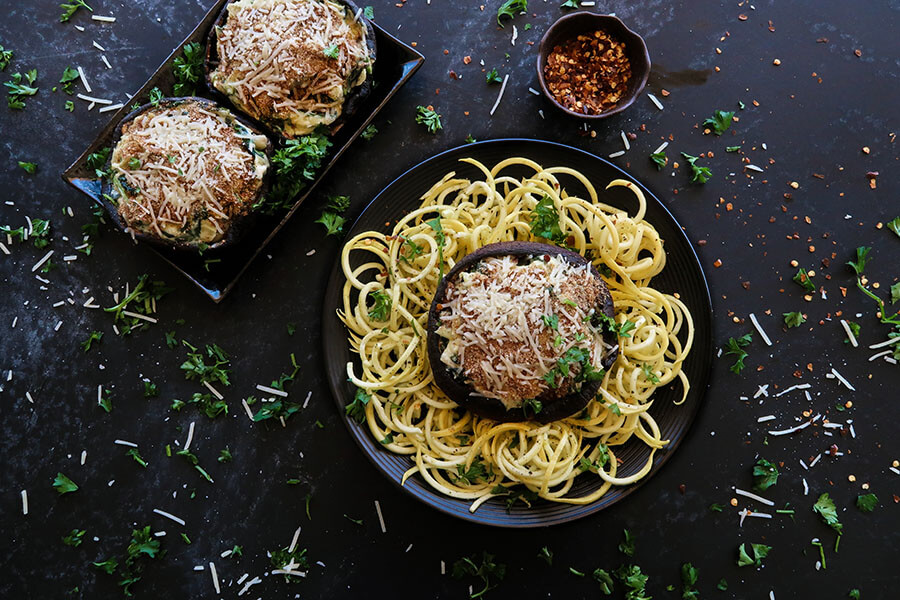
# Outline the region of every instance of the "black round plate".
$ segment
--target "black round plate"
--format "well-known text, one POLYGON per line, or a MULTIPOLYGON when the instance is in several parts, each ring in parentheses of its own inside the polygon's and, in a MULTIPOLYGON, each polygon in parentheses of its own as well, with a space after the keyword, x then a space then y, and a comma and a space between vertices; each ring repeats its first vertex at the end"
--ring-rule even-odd
MULTIPOLYGON (((634 485, 612 489, 596 502, 586 505, 573 505, 539 501, 530 508, 519 502, 508 511, 502 497, 485 502, 474 514, 469 511, 471 501, 447 497, 434 490, 419 476, 411 476, 401 488, 424 503, 450 515, 481 524, 504 527, 540 527, 571 521, 599 511, 624 498, 661 468, 683 440, 700 407, 706 388, 713 353, 711 300, 706 280, 698 259, 685 233, 668 210, 643 186, 615 165, 584 151, 557 143, 525 139, 500 139, 476 143, 448 150, 424 161, 399 177, 374 198, 349 231, 348 239, 366 230, 391 231, 385 225, 418 206, 422 195, 448 172, 453 171, 460 177, 482 177, 477 169, 459 160, 470 156, 490 167, 504 159, 515 156, 526 157, 546 167, 567 166, 583 172, 594 185, 603 202, 633 212, 637 204, 632 193, 624 187, 602 190, 612 179, 625 179, 636 183, 647 198, 646 220, 656 228, 665 242, 667 261, 665 270, 654 279, 654 287, 668 293, 678 293, 692 314, 695 327, 694 345, 682 368, 691 382, 691 389, 684 404, 677 406, 672 403, 681 397, 681 387, 678 383, 656 391, 651 412, 669 445, 657 453, 650 474, 634 485)), ((355 395, 346 377, 346 364, 357 359, 350 351, 345 328, 334 312, 342 305, 341 297, 345 279, 337 260, 325 294, 323 318, 323 339, 327 378, 337 407, 354 439, 378 469, 399 486, 404 472, 413 464, 410 458, 392 454, 370 435, 368 428, 344 416, 344 407, 355 395)), ((637 439, 617 449, 616 454, 622 461, 617 475, 626 476, 639 470, 645 462, 650 450, 637 439)), ((603 481, 596 477, 584 476, 576 480, 570 495, 581 496, 596 490, 603 481)), ((560 183, 571 193, 581 193, 581 186, 573 179, 561 176, 560 183)), ((503 172, 516 176, 521 175, 511 168, 503 172)))

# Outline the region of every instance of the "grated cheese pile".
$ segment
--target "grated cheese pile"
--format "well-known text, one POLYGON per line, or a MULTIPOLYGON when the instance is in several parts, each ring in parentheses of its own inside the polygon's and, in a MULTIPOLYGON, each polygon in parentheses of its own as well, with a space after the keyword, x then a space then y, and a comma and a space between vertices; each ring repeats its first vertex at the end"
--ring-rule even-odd
MULTIPOLYGON (((557 361, 574 347, 589 351, 591 365, 598 369, 605 351, 601 330, 589 322, 601 294, 600 284, 593 276, 588 265, 576 266, 556 257, 545 256, 529 259, 504 256, 484 259, 474 271, 461 273, 447 288, 446 301, 439 306, 441 326, 436 333, 449 340, 440 360, 452 370, 462 373, 480 396, 498 399, 508 408, 520 407, 524 400, 538 397, 552 389, 545 377, 557 367, 557 361)), ((574 390, 565 383, 554 389, 557 398, 574 390)), ((573 365, 573 376, 580 367, 573 365)))
POLYGON ((210 76, 211 83, 245 112, 268 124, 289 138, 309 134, 320 125, 329 125, 340 117, 347 96, 351 89, 364 83, 371 64, 366 38, 366 28, 345 6, 332 0, 238 0, 228 6, 228 17, 225 25, 217 29, 217 47, 220 63, 210 76))
POLYGON ((122 136, 115 148, 111 160, 113 184, 119 194, 118 211, 129 227, 159 238, 210 244, 222 240, 234 217, 248 213, 260 190, 269 162, 262 150, 267 146, 266 137, 255 134, 234 119, 230 112, 194 102, 186 102, 178 105, 148 110, 123 126, 122 136))

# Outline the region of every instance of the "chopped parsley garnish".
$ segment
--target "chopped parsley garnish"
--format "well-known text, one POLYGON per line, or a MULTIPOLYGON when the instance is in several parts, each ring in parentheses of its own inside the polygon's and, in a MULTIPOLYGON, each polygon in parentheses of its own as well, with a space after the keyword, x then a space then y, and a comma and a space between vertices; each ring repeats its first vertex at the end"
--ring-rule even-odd
POLYGON ((467 469, 464 464, 457 465, 457 474, 456 476, 459 481, 472 485, 476 483, 480 479, 486 479, 492 475, 489 469, 487 469, 481 460, 475 459, 467 469))
POLYGON ((79 489, 78 485, 61 472, 58 473, 53 482, 53 486, 60 495, 77 491, 79 489))
POLYGON ((599 318, 601 325, 607 330, 613 333, 618 337, 622 337, 631 338, 631 332, 636 326, 634 322, 627 320, 620 324, 615 321, 615 319, 610 317, 604 313, 600 312, 595 315, 599 318))
MULTIPOLYGON (((263 403, 259 411, 253 415, 254 422, 258 422, 269 419, 282 419, 286 420, 302 408, 300 404, 294 403, 279 397, 273 401, 263 403)), ((300 371, 300 367, 296 360, 295 354, 290 355, 291 363, 293 368, 290 374, 282 373, 277 380, 273 380, 270 385, 273 389, 284 391, 287 383, 293 383, 300 371)), ((248 404, 251 402, 248 398, 248 404)))
MULTIPOLYGON (((856 275, 856 281, 858 289, 864 293, 877 303, 881 323, 893 325, 896 331, 889 333, 889 337, 895 337, 900 336, 900 312, 889 313, 883 300, 878 296, 869 290, 863 283, 865 267, 870 259, 868 256, 871 250, 869 247, 860 247, 856 249, 857 261, 848 261, 847 265, 853 269, 856 275)), ((892 285, 891 290, 892 301, 895 302, 900 299, 900 288, 896 289, 892 285)), ((895 346, 894 353, 894 358, 900 357, 900 346, 895 346)))
POLYGON ((662 170, 668 163, 668 159, 664 150, 659 152, 650 154, 650 159, 656 166, 658 170, 662 170))
MULTIPOLYGON (((900 215, 892 220, 887 223, 887 227, 892 231, 900 238, 900 215)), ((0 49, 2 49, 2 46, 0 46, 0 49)))
MULTIPOLYGON (((271 557, 270 559, 272 566, 276 569, 283 570, 290 565, 292 567, 290 570, 300 572, 308 568, 307 549, 298 547, 289 553, 289 548, 285 548, 269 552, 271 557)), ((293 582, 299 580, 297 576, 288 575, 284 575, 286 582, 293 582)))
POLYGON ((848 597, 852 600, 860 600, 861 597, 859 589, 855 588, 851 589, 848 593, 848 597))
POLYGON ((569 571, 574 575, 580 577, 584 577, 587 575, 583 572, 578 570, 573 567, 569 567, 569 571))
POLYGON ((333 59, 339 59, 339 48, 337 44, 333 44, 324 49, 323 54, 327 57, 333 59))
POLYGON ((95 172, 97 178, 101 179, 107 176, 108 172, 103 168, 105 168, 112 150, 111 147, 105 147, 93 153, 89 154, 86 160, 86 166, 95 172))
POLYGON ((346 405, 345 410, 345 414, 357 422, 361 424, 366 421, 366 406, 369 402, 371 398, 369 394, 361 388, 357 388, 353 401, 346 405))
POLYGON ((828 493, 823 493, 818 499, 813 506, 813 511, 821 516, 825 523, 833 529, 840 535, 842 532, 842 525, 839 521, 835 504, 828 493))
POLYGON ((541 559, 545 561, 548 565, 552 565, 553 561, 553 552, 547 546, 543 546, 539 552, 537 556, 541 559))
POLYGON ((806 270, 799 268, 798 271, 792 279, 796 283, 802 287, 806 291, 811 293, 816 291, 815 284, 813 284, 806 270))
POLYGON ((4 86, 8 88, 8 108, 15 110, 21 110, 25 108, 25 97, 33 96, 38 92, 38 88, 32 85, 37 78, 37 70, 33 69, 25 73, 24 79, 26 83, 22 83, 23 77, 21 73, 13 73, 11 81, 4 82, 4 86))
POLYGON ((658 376, 654 373, 652 369, 652 365, 645 363, 641 365, 641 369, 644 376, 647 380, 654 384, 659 384, 660 381, 658 376))
POLYGON ((320 217, 315 222, 323 225, 326 229, 326 235, 338 235, 342 233, 346 220, 343 214, 348 208, 350 204, 350 200, 349 196, 334 195, 326 197, 326 205, 320 217))
POLYGON ((374 8, 371 6, 366 6, 363 10, 363 15, 368 19, 374 19, 374 8))
POLYGON ((187 358, 180 367, 185 374, 185 378, 189 380, 197 379, 202 383, 218 382, 230 387, 230 359, 225 351, 215 344, 206 344, 205 349, 206 357, 195 347, 183 339, 182 342, 189 350, 187 358))
POLYGON ((149 95, 149 102, 153 107, 158 107, 163 97, 163 91, 157 87, 155 87, 150 90, 149 95))
POLYGON ((555 206, 553 199, 548 196, 544 196, 537 204, 530 216, 529 221, 531 231, 534 236, 548 240, 557 245, 562 245, 568 237, 561 231, 559 214, 555 206))
POLYGON ((364 523, 362 519, 355 519, 349 516, 345 513, 344 515, 343 513, 343 517, 357 525, 358 525, 362 526, 364 523))
POLYGON ((720 136, 727 130, 729 129, 732 123, 734 115, 734 111, 728 111, 716 110, 712 117, 708 118, 703 122, 703 126, 709 128, 715 135, 720 136))
POLYGON ((80 75, 77 70, 69 66, 66 66, 59 82, 62 86, 62 90, 67 94, 71 96, 74 92, 73 87, 75 81, 80 80, 80 75))
POLYGON ((436 134, 438 130, 442 130, 441 116, 431 108, 420 105, 416 107, 416 115, 415 122, 418 124, 424 124, 428 132, 432 134, 436 134))
POLYGON ((742 543, 738 548, 738 555, 737 566, 742 567, 752 565, 761 566, 763 558, 766 558, 772 547, 767 545, 751 543, 751 551, 749 554, 745 547, 745 543, 742 543))
POLYGON ((111 413, 112 407, 111 392, 107 389, 104 388, 102 392, 101 397, 98 401, 98 405, 107 413, 111 413))
POLYGON ((542 402, 534 398, 530 398, 525 400, 522 405, 522 409, 526 416, 530 414, 534 416, 538 414, 543 410, 543 406, 542 402))
POLYGON ((439 272, 440 280, 443 280, 445 263, 444 259, 443 250, 446 240, 440 216, 425 222, 435 233, 435 239, 438 246, 439 256, 439 272))
POLYGON ((507 0, 498 8, 497 15, 497 24, 504 28, 504 24, 500 21, 502 17, 509 17, 510 19, 514 19, 516 15, 527 12, 527 0, 507 0))
POLYGON ((873 512, 878 503, 878 497, 873 493, 869 493, 858 496, 856 502, 857 507, 863 512, 868 513, 873 512))
POLYGON ((172 401, 171 408, 176 411, 180 411, 186 404, 195 404, 206 414, 208 418, 213 419, 222 414, 228 414, 228 407, 226 401, 217 399, 211 393, 203 393, 195 392, 192 396, 190 400, 186 402, 176 399, 172 401))
POLYGON ((297 139, 287 140, 282 148, 276 151, 270 160, 275 174, 270 192, 253 207, 269 215, 290 208, 299 192, 306 187, 308 182, 313 180, 332 144, 326 135, 315 133, 297 139))
POLYGON ((787 312, 783 314, 784 320, 784 324, 789 328, 798 327, 807 320, 801 312, 787 312))
POLYGON ((690 155, 686 153, 682 152, 682 156, 686 159, 692 170, 692 177, 691 181, 695 183, 705 184, 712 175, 711 170, 707 167, 697 165, 696 162, 699 157, 690 155))
POLYGON ((409 263, 414 261, 418 256, 422 255, 424 251, 423 247, 419 245, 410 239, 402 238, 403 242, 400 249, 399 256, 400 261, 409 263))
POLYGON ((138 464, 144 468, 148 467, 148 464, 139 453, 137 448, 130 448, 126 453, 126 455, 132 457, 138 464))
POLYGON ((611 575, 605 570, 601 568, 598 568, 593 571, 591 575, 594 580, 600 584, 600 591, 605 595, 611 595, 614 585, 611 575))
POLYGON ((894 284, 890 287, 891 299, 892 304, 900 302, 900 282, 894 284))
POLYGON ((378 130, 374 124, 369 124, 361 134, 361 137, 366 141, 370 141, 378 134, 378 130))
POLYGON ((203 72, 204 56, 203 47, 197 41, 184 45, 182 55, 174 59, 172 69, 175 82, 173 86, 173 96, 179 97, 186 96, 192 96, 196 94, 196 85, 199 81, 203 72))
POLYGON ((555 314, 549 316, 545 315, 540 316, 542 321, 545 326, 553 330, 558 330, 559 320, 559 316, 555 314))
POLYGON ((741 147, 740 145, 736 146, 730 146, 726 147, 726 152, 731 153, 736 153, 740 151, 741 147))
POLYGON ((539 497, 538 493, 521 486, 514 486, 506 487, 502 485, 496 485, 491 489, 491 494, 495 496, 506 496, 505 502, 506 504, 506 511, 510 512, 513 505, 518 501, 523 502, 526 506, 530 508, 533 502, 537 501, 539 497))
POLYGON ((379 322, 385 322, 389 319, 392 302, 391 297, 385 290, 375 290, 368 295, 374 300, 374 304, 368 312, 369 318, 379 322))
POLYGON ((60 8, 62 8, 64 12, 60 15, 60 22, 68 22, 73 15, 81 8, 84 8, 93 13, 93 9, 83 0, 73 0, 72 2, 60 4, 60 8))
POLYGON ((779 476, 779 472, 777 465, 761 457, 754 466, 752 472, 754 483, 753 488, 758 491, 764 491, 776 484, 779 476))
POLYGON ((103 336, 103 331, 92 331, 87 339, 81 342, 81 346, 84 352, 87 352, 91 349, 94 342, 100 342, 103 336))
POLYGON ((150 398, 151 397, 158 397, 159 393, 157 385, 149 380, 146 380, 143 382, 144 386, 144 397, 150 398))
POLYGON ((154 311, 155 301, 159 300, 172 291, 172 288, 168 288, 163 281, 152 281, 148 283, 148 275, 142 275, 129 295, 116 305, 104 309, 104 311, 114 313, 114 321, 118 324, 119 334, 123 336, 130 335, 136 328, 146 326, 147 322, 136 317, 132 317, 124 314, 125 310, 139 314, 148 315, 154 311))
POLYGON ((38 165, 35 163, 22 161, 18 161, 18 166, 23 169, 26 173, 31 174, 36 174, 38 165))
POLYGON ((580 8, 580 0, 566 0, 561 6, 561 8, 580 8))
POLYGON ((477 143, 477 139, 475 138, 470 134, 468 134, 464 141, 467 144, 477 143))
POLYGON ((722 504, 714 503, 707 508, 711 512, 716 512, 720 513, 722 512, 724 507, 722 504))
POLYGON ((452 578, 459 579, 468 576, 478 577, 483 585, 481 590, 470 594, 471 599, 481 598, 490 590, 496 588, 500 581, 504 579, 506 572, 506 565, 495 562, 495 556, 485 551, 481 555, 481 564, 476 564, 477 557, 464 557, 454 562, 452 569, 452 578))
POLYGON ((4 71, 9 64, 12 59, 13 55, 13 50, 7 50, 0 44, 0 71, 4 71))
POLYGON ((206 470, 199 465, 199 460, 195 454, 186 449, 176 452, 177 455, 182 457, 194 467, 209 483, 213 483, 213 480, 206 470))
POLYGON ((69 100, 65 102, 65 106, 64 107, 66 111, 70 112, 74 112, 75 105, 73 104, 75 103, 70 100, 69 100))
POLYGON ((626 600, 650 600, 650 596, 647 596, 645 589, 649 577, 641 572, 641 567, 634 565, 627 566, 623 565, 615 571, 615 576, 627 587, 625 596, 626 600))
POLYGON ((72 529, 71 532, 62 538, 62 543, 68 546, 77 547, 83 542, 83 538, 86 533, 86 530, 72 529))
POLYGON ((627 529, 623 529, 623 541, 619 543, 618 550, 628 557, 633 557, 635 550, 635 541, 633 537, 627 529))
POLYGON ((716 588, 721 591, 727 591, 728 587, 728 584, 725 578, 721 578, 718 583, 717 582, 716 588))
POLYGON ((694 586, 696 585, 698 578, 698 570, 690 563, 684 563, 681 568, 682 590, 682 600, 699 600, 699 593, 694 586))
POLYGON ((496 68, 492 68, 486 75, 486 82, 489 84, 500 83, 502 82, 502 78, 498 72, 496 68))
POLYGON ((736 339, 732 337, 728 341, 725 350, 725 355, 733 355, 737 357, 735 362, 729 369, 734 373, 739 374, 745 368, 744 360, 749 354, 743 349, 748 346, 752 341, 752 331, 736 339))

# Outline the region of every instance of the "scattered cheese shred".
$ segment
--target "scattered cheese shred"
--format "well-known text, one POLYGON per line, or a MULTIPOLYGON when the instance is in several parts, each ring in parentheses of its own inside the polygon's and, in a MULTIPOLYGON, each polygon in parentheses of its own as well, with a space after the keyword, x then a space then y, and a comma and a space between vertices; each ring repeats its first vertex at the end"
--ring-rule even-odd
POLYGON ((256 389, 267 393, 282 397, 288 397, 288 393, 282 390, 280 390, 263 385, 257 384, 256 389))
POLYGON ((490 116, 493 116, 496 110, 499 105, 505 91, 506 87, 509 77, 509 73, 507 73, 504 78, 499 92, 496 100, 490 112, 490 116))
POLYGON ((749 316, 754 326, 757 330, 764 341, 768 346, 772 346, 772 343, 767 335, 761 326, 754 313, 750 313, 749 316))
POLYGON ((154 508, 153 512, 159 515, 169 519, 183 526, 187 523, 184 520, 170 513, 154 508))
POLYGON ((374 502, 381 529, 382 533, 386 533, 387 532, 380 504, 378 500, 375 500, 374 502))
POLYGON ((774 506, 774 502, 750 492, 745 491, 738 488, 734 488, 735 494, 743 496, 757 501, 769 506, 774 506))
POLYGON ((84 71, 82 67, 78 66, 77 68, 80 78, 85 89, 88 93, 92 93, 92 89, 88 82, 84 71))
POLYGON ((22 507, 23 515, 28 515, 28 503, 27 490, 22 489, 21 493, 22 507))
POLYGON ((211 575, 216 594, 220 594, 221 592, 217 574, 216 567, 214 562, 209 562, 210 573, 211 575))

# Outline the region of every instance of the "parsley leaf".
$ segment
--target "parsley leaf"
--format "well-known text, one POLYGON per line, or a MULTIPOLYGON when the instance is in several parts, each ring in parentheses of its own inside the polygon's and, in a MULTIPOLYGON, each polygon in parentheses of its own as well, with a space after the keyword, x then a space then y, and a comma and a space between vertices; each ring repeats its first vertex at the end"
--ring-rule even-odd
POLYGON ((500 581, 504 579, 506 572, 506 565, 495 562, 495 556, 485 551, 481 555, 481 564, 476 564, 476 557, 464 557, 454 562, 452 569, 452 574, 453 578, 458 579, 468 576, 478 577, 484 586, 480 591, 470 594, 470 599, 475 599, 483 597, 490 590, 496 588, 500 581))
POLYGON ((378 130, 374 124, 369 124, 366 128, 361 134, 361 137, 366 141, 370 141, 378 134, 378 130))
POLYGON ((752 342, 752 332, 750 332, 736 339, 732 337, 728 341, 725 350, 725 355, 733 355, 737 356, 736 362, 729 369, 734 373, 739 374, 745 366, 743 361, 749 354, 743 349, 752 342))
MULTIPOLYGON (((283 569, 289 565, 293 565, 291 570, 300 571, 308 569, 307 549, 297 547, 291 553, 288 548, 284 548, 269 552, 272 566, 276 569, 283 569)), ((285 580, 288 582, 297 581, 297 576, 285 575, 285 580)))
POLYGON ((155 87, 150 90, 148 98, 149 98, 149 102, 153 107, 158 107, 163 97, 163 92, 157 87, 155 87))
POLYGON ((78 485, 61 472, 58 473, 53 482, 53 486, 60 495, 77 491, 80 487, 78 485))
POLYGON ((792 279, 796 283, 802 287, 806 291, 811 293, 816 291, 815 283, 813 284, 806 270, 802 268, 799 268, 798 271, 792 279))
POLYGON ((25 108, 25 96, 33 96, 38 92, 38 88, 31 85, 37 79, 37 71, 33 69, 25 74, 25 79, 26 83, 22 84, 23 76, 19 73, 13 73, 11 81, 4 82, 4 86, 8 89, 8 108, 15 110, 21 110, 25 108))
POLYGON ((723 510, 724 506, 715 502, 708 507, 709 512, 716 512, 721 513, 723 510))
POLYGON ((87 339, 81 342, 81 346, 84 352, 88 352, 92 346, 95 341, 99 343, 103 336, 103 331, 92 331, 87 339))
POLYGON ((736 153, 740 151, 741 147, 740 145, 736 146, 730 146, 726 147, 726 152, 731 153, 736 153))
POLYGON ((74 83, 75 82, 80 79, 79 71, 69 66, 66 66, 59 82, 62 86, 63 91, 68 95, 72 95, 74 92, 72 88, 74 83))
POLYGON ((489 84, 500 83, 502 82, 502 78, 499 74, 496 68, 492 68, 486 75, 486 82, 489 84))
POLYGON ((626 600, 650 600, 650 597, 646 595, 645 587, 649 578, 648 576, 643 574, 639 566, 633 565, 627 566, 623 565, 615 571, 616 578, 617 576, 627 588, 625 596, 626 600))
POLYGON ((600 591, 605 595, 611 595, 614 585, 613 579, 608 572, 601 568, 597 568, 591 573, 592 578, 600 584, 600 591))
POLYGON ((60 22, 68 22, 73 15, 81 8, 84 8, 93 13, 93 9, 83 0, 73 0, 73 2, 60 4, 60 8, 64 11, 60 17, 60 22))
POLYGON ((695 165, 698 158, 697 156, 693 156, 683 152, 682 155, 687 161, 691 167, 692 171, 692 177, 691 181, 695 183, 705 184, 712 175, 712 173, 710 169, 706 167, 695 165))
POLYGON ((223 463, 231 462, 233 458, 232 454, 229 448, 227 447, 220 451, 220 454, 218 458, 218 462, 223 463))
POLYGON ((527 12, 527 0, 507 0, 498 8, 497 17, 497 22, 501 27, 505 27, 501 21, 501 17, 509 17, 510 19, 514 19, 516 15, 527 12))
POLYGON ((754 489, 758 491, 764 491, 776 484, 779 474, 777 465, 761 457, 754 466, 752 472, 754 480, 754 489))
POLYGON ((535 398, 530 398, 523 401, 522 408, 525 415, 528 416, 530 412, 531 416, 535 416, 540 413, 543 409, 543 403, 535 398))
POLYGON ((350 202, 349 196, 344 196, 334 195, 327 198, 327 203, 320 217, 315 222, 323 225, 326 229, 326 235, 337 235, 342 233, 346 220, 343 214, 349 206, 350 202))
POLYGON ((374 19, 374 8, 371 6, 366 6, 363 11, 363 15, 368 19, 374 19))
POLYGON ((130 448, 126 453, 126 455, 132 457, 138 464, 144 468, 148 467, 148 464, 139 453, 137 448, 130 448))
POLYGON ((662 170, 668 163, 668 159, 664 150, 659 152, 650 154, 650 158, 652 162, 656 165, 658 170, 662 170))
POLYGON ((387 321, 390 315, 391 303, 391 297, 386 291, 382 290, 376 290, 370 293, 370 297, 374 299, 374 305, 368 312, 368 316, 375 321, 382 322, 387 321))
POLYGON ((361 388, 358 387, 353 401, 346 405, 345 410, 345 414, 360 424, 364 423, 366 419, 366 408, 371 398, 367 392, 361 388))
POLYGON ((851 589, 848 593, 848 597, 852 600, 860 600, 861 597, 859 589, 855 588, 851 589))
POLYGON ((618 547, 619 551, 629 557, 633 557, 635 550, 635 542, 633 537, 627 529, 623 529, 623 541, 619 543, 618 547))
POLYGON ((324 49, 323 54, 327 57, 333 59, 339 59, 339 48, 337 44, 333 44, 324 49))
POLYGON ((743 542, 738 548, 738 555, 737 566, 741 567, 745 566, 754 565, 758 567, 762 565, 762 560, 766 558, 772 547, 765 545, 752 543, 751 546, 752 558, 745 548, 745 544, 743 542))
POLYGON ((725 578, 721 578, 717 584, 716 586, 718 590, 723 591, 727 591, 728 587, 728 584, 725 578))
POLYGON ((826 523, 840 535, 842 532, 842 525, 839 521, 835 504, 828 493, 823 493, 818 499, 813 506, 813 511, 819 514, 826 523))
POLYGON ((699 593, 695 588, 698 578, 698 570, 690 563, 684 563, 681 568, 682 590, 682 600, 699 600, 699 593))
POLYGON ((548 240, 557 245, 563 245, 567 238, 560 226, 560 219, 559 214, 555 206, 553 199, 548 196, 544 196, 536 205, 529 218, 529 224, 533 236, 548 240))
POLYGON ((192 96, 196 94, 196 85, 200 80, 203 71, 204 57, 203 47, 197 41, 184 45, 182 56, 177 57, 173 62, 172 70, 175 81, 173 88, 173 95, 178 97, 185 96, 192 96))
POLYGON ((654 384, 659 384, 660 381, 658 376, 654 373, 652 369, 652 365, 645 363, 641 365, 641 369, 644 376, 647 380, 654 384))
POLYGON ((496 485, 491 489, 491 494, 495 496, 506 496, 506 511, 509 513, 517 501, 522 501, 526 506, 530 508, 533 502, 537 501, 539 497, 537 493, 525 487, 517 486, 506 487, 502 485, 496 485))
POLYGON ((23 169, 26 173, 31 174, 35 174, 37 171, 38 164, 30 162, 18 161, 18 166, 23 169))
POLYGON ((789 328, 798 327, 807 320, 801 312, 788 312, 783 314, 784 320, 784 324, 789 328))
POLYGON ((63 544, 68 546, 77 547, 83 542, 83 538, 87 530, 72 529, 70 533, 63 537, 62 540, 63 544))
POLYGON ((856 253, 857 261, 848 261, 846 264, 854 270, 857 276, 862 276, 869 260, 868 256, 871 250, 871 247, 862 246, 856 249, 856 253))
POLYGON ((545 561, 548 565, 552 565, 553 561, 553 552, 546 546, 542 547, 537 556, 541 559, 545 561))
MULTIPOLYGON (((888 228, 892 231, 898 236, 900 236, 900 215, 887 223, 888 228)), ((0 46, 0 49, 2 49, 2 46, 0 46)))
POLYGON ((580 8, 580 0, 566 0, 561 6, 561 8, 580 8))
POLYGON ((878 503, 878 499, 874 492, 857 496, 856 505, 861 511, 867 513, 873 512, 878 503))
POLYGON ((734 112, 728 111, 716 110, 712 117, 708 118, 703 122, 703 126, 709 128, 715 135, 720 136, 731 126, 734 115, 734 112))
POLYGON ((440 280, 443 280, 445 263, 444 259, 443 250, 445 243, 445 236, 440 216, 425 222, 435 233, 435 239, 438 246, 439 256, 439 274, 440 280))
POLYGON ((206 357, 195 347, 183 340, 182 343, 190 349, 187 360, 183 362, 180 368, 185 374, 185 378, 189 380, 197 379, 202 383, 218 382, 230 387, 230 359, 225 351, 215 344, 206 344, 205 349, 206 357), (206 363, 208 357, 210 364, 206 363))
POLYGON ((417 111, 415 121, 418 124, 424 124, 428 132, 432 134, 436 134, 438 130, 442 130, 441 115, 439 114, 430 107, 419 105, 416 110, 417 111))
POLYGON ((332 143, 325 135, 315 133, 298 139, 287 140, 282 148, 276 151, 270 160, 275 174, 270 192, 254 205, 253 209, 261 209, 264 214, 271 215, 291 207, 300 191, 306 187, 308 182, 313 180, 332 143))
POLYGON ((558 331, 559 320, 559 316, 555 314, 549 316, 545 315, 541 315, 541 319, 544 325, 549 328, 558 331))
POLYGON ((9 64, 12 59, 13 55, 13 50, 7 50, 0 44, 0 71, 4 71, 9 64))
POLYGON ((487 469, 481 460, 475 459, 467 469, 464 464, 457 465, 457 479, 460 481, 470 485, 476 484, 479 479, 486 480, 491 474, 489 469, 487 469))
POLYGON ((470 144, 475 143, 478 141, 470 134, 468 134, 464 141, 466 144, 470 144))
POLYGON ((891 300, 892 304, 900 301, 900 282, 893 284, 890 288, 891 296, 891 300))

